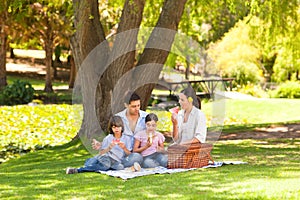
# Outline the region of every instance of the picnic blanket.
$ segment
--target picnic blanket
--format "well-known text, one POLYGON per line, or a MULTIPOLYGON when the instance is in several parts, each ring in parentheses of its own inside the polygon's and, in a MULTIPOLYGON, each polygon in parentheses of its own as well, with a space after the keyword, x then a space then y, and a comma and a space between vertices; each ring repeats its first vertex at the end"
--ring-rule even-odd
MULTIPOLYGON (((170 174, 175 173, 188 171, 197 169, 199 168, 194 168, 184 169, 180 168, 176 169, 169 169, 164 167, 158 166, 160 167, 152 168, 142 168, 141 171, 135 172, 134 172, 129 168, 127 168, 123 170, 114 170, 102 171, 98 171, 99 173, 104 174, 111 176, 120 178, 124 180, 131 179, 137 177, 154 174, 163 174, 167 173, 170 174)), ((228 165, 233 164, 231 165, 240 164, 247 164, 246 162, 238 161, 226 161, 216 162, 216 161, 213 163, 211 163, 207 166, 201 167, 204 168, 213 168, 220 167, 224 165, 228 165)))

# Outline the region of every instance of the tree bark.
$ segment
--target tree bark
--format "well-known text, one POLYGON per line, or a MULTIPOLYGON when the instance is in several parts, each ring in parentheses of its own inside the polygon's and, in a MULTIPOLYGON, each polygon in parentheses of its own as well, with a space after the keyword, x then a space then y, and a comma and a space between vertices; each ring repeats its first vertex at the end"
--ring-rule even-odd
POLYGON ((47 92, 53 92, 52 81, 52 67, 53 59, 52 61, 53 49, 53 33, 49 24, 49 18, 47 18, 46 20, 47 27, 51 30, 45 31, 44 36, 44 47, 46 56, 45 59, 46 70, 45 85, 44 91, 47 92))
POLYGON ((121 88, 115 88, 116 84, 124 74, 134 67, 135 57, 135 50, 137 42, 138 28, 141 24, 145 2, 145 0, 126 0, 124 6, 120 22, 118 28, 114 43, 113 48, 109 56, 107 64, 109 66, 102 76, 100 81, 98 87, 96 95, 97 103, 97 115, 100 121, 100 125, 106 129, 110 116, 124 109, 124 98, 126 91, 130 89, 123 84, 121 86, 123 92, 117 92, 117 97, 114 97, 114 103, 112 107, 112 94, 113 90, 121 88), (126 38, 124 38, 124 34, 126 34, 126 38))
POLYGON ((111 115, 124 109, 124 96, 127 90, 136 89, 135 84, 139 80, 147 80, 148 76, 154 80, 152 85, 145 85, 138 91, 142 98, 143 109, 147 107, 147 102, 149 98, 169 53, 181 17, 183 12, 186 0, 166 0, 163 7, 161 14, 156 26, 163 29, 154 30, 151 35, 145 49, 136 65, 135 64, 137 37, 143 14, 145 0, 126 0, 124 6, 120 22, 118 27, 117 34, 114 39, 112 50, 109 49, 108 43, 105 38, 104 32, 99 19, 98 7, 97 0, 89 0, 85 1, 73 0, 76 32, 71 40, 71 46, 79 78, 77 77, 76 82, 79 81, 79 84, 75 84, 74 91, 78 90, 82 91, 82 99, 84 112, 83 121, 80 132, 89 140, 97 134, 99 134, 99 128, 95 121, 100 124, 100 129, 106 129, 109 119, 111 115), (127 77, 120 83, 126 73, 134 71, 131 76, 127 77), (101 43, 101 52, 93 51, 101 43), (153 74, 151 67, 156 68, 153 74), (97 112, 93 114, 95 107, 97 112), (97 60, 97 64, 93 63, 97 60), (94 85, 97 80, 96 87, 94 85))
POLYGON ((142 98, 142 109, 146 109, 149 100, 151 96, 152 91, 159 79, 160 73, 167 58, 173 42, 181 17, 183 13, 186 0, 180 0, 176 1, 172 0, 166 0, 164 3, 163 8, 158 21, 155 27, 161 28, 165 28, 165 30, 161 29, 156 29, 152 32, 150 37, 146 45, 146 47, 139 60, 137 66, 147 65, 147 67, 143 67, 137 68, 136 73, 135 73, 138 78, 144 80, 149 79, 152 83, 146 85, 138 89, 137 92, 142 98), (154 65, 148 65, 151 63, 157 63, 154 65), (149 48, 154 46, 157 48, 149 48))
POLYGON ((6 67, 6 53, 7 41, 6 24, 5 25, 7 15, 6 14, 6 10, 2 11, 0 11, 0 89, 6 86, 7 84, 6 67))
MULTIPOLYGON (((74 14, 75 19, 74 20, 74 25, 76 29, 75 33, 71 39, 71 45, 72 51, 74 55, 74 59, 77 70, 78 70, 83 61, 92 50, 100 43, 105 40, 105 36, 102 25, 101 26, 98 5, 98 0, 84 0, 86 1, 78 0, 73 0, 74 14)), ((108 45, 107 48, 108 50, 108 45)))
POLYGON ((93 96, 96 89, 98 78, 97 67, 102 67, 106 62, 109 51, 109 47, 105 42, 101 47, 107 50, 102 51, 101 60, 104 61, 98 64, 102 66, 95 66, 95 63, 82 62, 95 54, 91 53, 101 42, 105 41, 105 35, 100 20, 97 0, 73 0, 74 16, 74 25, 76 30, 75 34, 71 38, 71 47, 74 58, 74 62, 79 76, 77 77, 73 91, 77 95, 76 91, 80 92, 82 97, 83 111, 83 120, 78 136, 83 136, 88 140, 96 135, 101 133, 102 131, 98 124, 99 124, 95 111, 95 97, 93 96))
POLYGON ((69 85, 69 89, 72 89, 74 86, 74 84, 76 76, 76 69, 75 65, 74 58, 71 54, 69 58, 70 68, 70 72, 69 85))

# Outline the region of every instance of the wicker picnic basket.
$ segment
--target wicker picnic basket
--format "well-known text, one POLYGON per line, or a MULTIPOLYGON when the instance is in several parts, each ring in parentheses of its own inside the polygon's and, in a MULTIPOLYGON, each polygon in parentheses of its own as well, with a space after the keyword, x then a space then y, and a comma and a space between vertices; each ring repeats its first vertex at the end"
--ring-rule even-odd
POLYGON ((208 143, 191 143, 193 144, 188 144, 182 145, 176 144, 169 146, 168 151, 168 168, 172 169, 173 168, 200 168, 208 165, 209 161, 213 161, 212 157, 211 157, 210 153, 213 147, 213 145, 208 143))

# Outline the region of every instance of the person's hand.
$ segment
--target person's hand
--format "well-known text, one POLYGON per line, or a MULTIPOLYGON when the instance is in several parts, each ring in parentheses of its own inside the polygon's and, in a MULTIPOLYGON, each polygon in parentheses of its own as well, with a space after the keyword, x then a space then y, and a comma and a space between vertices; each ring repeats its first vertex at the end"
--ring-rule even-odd
POLYGON ((177 123, 177 114, 176 113, 172 113, 171 120, 173 124, 173 125, 177 125, 178 121, 177 123))
POLYGON ((109 146, 109 149, 111 149, 117 144, 115 142, 111 142, 109 146))
POLYGON ((157 148, 157 152, 159 152, 164 153, 165 151, 164 147, 162 147, 158 145, 157 148))
POLYGON ((148 138, 146 146, 148 148, 152 145, 152 141, 151 143, 150 138, 148 138))
POLYGON ((121 142, 116 143, 123 149, 125 149, 126 148, 125 143, 124 143, 120 141, 121 142))
POLYGON ((95 139, 93 139, 92 142, 92 148, 95 150, 100 150, 101 146, 102 146, 101 142, 100 142, 95 139))

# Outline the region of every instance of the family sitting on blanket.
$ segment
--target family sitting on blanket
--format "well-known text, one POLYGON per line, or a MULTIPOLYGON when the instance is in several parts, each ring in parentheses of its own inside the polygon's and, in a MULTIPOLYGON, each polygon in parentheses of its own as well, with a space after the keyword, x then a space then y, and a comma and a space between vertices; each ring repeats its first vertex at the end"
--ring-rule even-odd
MULTIPOLYGON (((68 168, 66 172, 68 174, 86 171, 93 171, 113 169, 121 169, 125 167, 132 167, 136 171, 140 170, 140 164, 145 168, 150 167, 155 167, 160 165, 166 167, 167 165, 167 155, 163 153, 164 149, 163 143, 165 139, 163 135, 156 131, 156 122, 159 120, 155 114, 149 114, 141 110, 140 109, 140 98, 136 93, 132 93, 127 99, 125 103, 126 109, 117 114, 110 120, 114 121, 116 116, 120 117, 123 123, 122 133, 120 137, 123 137, 122 143, 118 144, 114 140, 112 147, 107 143, 112 143, 111 139, 113 136, 109 135, 104 139, 102 145, 99 141, 93 140, 93 149, 100 150, 100 154, 92 158, 87 160, 84 167, 79 169, 73 168, 68 168), (120 150, 120 147, 124 151, 121 157, 117 160, 111 156, 109 159, 105 158, 106 164, 110 159, 110 164, 109 168, 103 168, 99 169, 99 166, 95 167, 98 163, 103 162, 103 157, 109 157, 110 151, 114 149, 120 150), (130 143, 128 147, 128 138, 130 138, 130 143), (88 168, 87 166, 91 165, 94 167, 88 168)), ((178 114, 173 114, 171 119, 173 124, 173 137, 177 143, 184 143, 198 141, 205 142, 206 134, 206 121, 205 116, 202 111, 194 106, 193 103, 197 106, 197 100, 195 93, 192 88, 188 88, 179 93, 179 103, 182 109, 178 114)), ((116 135, 120 133, 115 134, 112 127, 121 127, 119 123, 109 125, 112 134, 116 135)))

